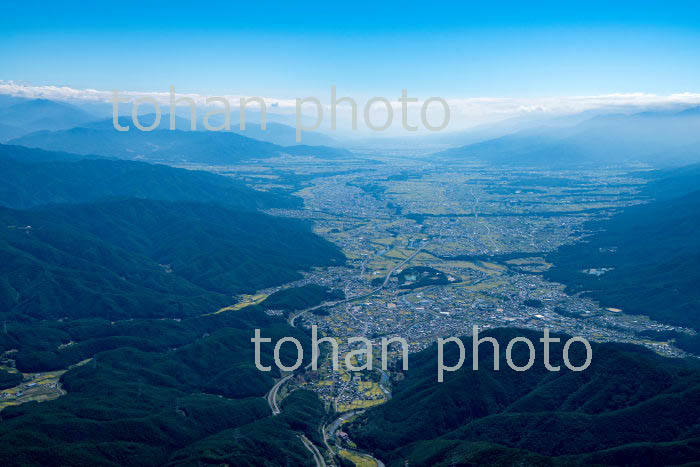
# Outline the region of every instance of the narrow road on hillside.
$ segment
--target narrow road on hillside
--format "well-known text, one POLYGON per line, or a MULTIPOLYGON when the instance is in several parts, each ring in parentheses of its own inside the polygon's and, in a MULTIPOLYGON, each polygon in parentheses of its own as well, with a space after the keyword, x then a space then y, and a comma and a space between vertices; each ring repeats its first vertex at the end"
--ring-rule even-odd
MULTIPOLYGON (((282 385, 286 383, 294 374, 290 374, 279 380, 270 390, 266 395, 266 399, 271 409, 274 416, 279 415, 281 411, 277 404, 277 394, 282 385)), ((303 434, 298 434, 299 437, 306 449, 312 453, 317 467, 327 467, 323 456, 313 443, 303 434)))
POLYGON ((277 401, 276 400, 278 391, 283 384, 290 379, 294 375, 287 375, 278 381, 270 390, 267 394, 266 399, 272 411, 273 415, 277 415, 282 412, 277 405, 277 401))
MULTIPOLYGON (((329 443, 328 442, 328 438, 340 429, 341 425, 347 420, 358 414, 364 413, 364 410, 353 411, 347 412, 342 415, 333 422, 329 424, 324 424, 321 431, 322 433, 324 443, 330 452, 334 452, 329 443)), ((350 448, 346 446, 344 449, 353 453, 369 461, 370 465, 373 464, 377 467, 385 467, 385 464, 380 460, 365 452, 350 448)))
POLYGON ((306 448, 311 452, 314 457, 315 462, 317 467, 326 467, 325 459, 315 445, 304 435, 300 433, 299 437, 306 448))
MULTIPOLYGON (((421 251, 428 246, 431 242, 426 242, 418 247, 412 254, 390 270, 385 277, 383 282, 376 288, 365 294, 333 302, 327 302, 290 314, 288 318, 289 326, 296 327, 296 319, 305 313, 323 307, 335 306, 339 304, 352 302, 366 298, 375 294, 382 290, 388 283, 390 279, 395 272, 414 259, 421 251)), ((276 398, 278 392, 281 386, 289 380, 293 375, 288 375, 276 383, 266 396, 269 405, 274 415, 278 415, 281 411, 277 405, 276 398)), ((313 454, 317 467, 326 467, 325 460, 314 444, 303 435, 301 433, 299 436, 305 447, 313 454)), ((384 467, 383 462, 364 452, 352 450, 357 454, 374 462, 379 467, 384 467)), ((327 440, 326 424, 322 425, 322 432, 323 440, 327 450, 333 455, 334 452, 327 440)), ((390 393, 384 385, 380 385, 383 392, 390 398, 390 393)), ((440 239, 442 236, 442 232, 440 232, 440 239)))

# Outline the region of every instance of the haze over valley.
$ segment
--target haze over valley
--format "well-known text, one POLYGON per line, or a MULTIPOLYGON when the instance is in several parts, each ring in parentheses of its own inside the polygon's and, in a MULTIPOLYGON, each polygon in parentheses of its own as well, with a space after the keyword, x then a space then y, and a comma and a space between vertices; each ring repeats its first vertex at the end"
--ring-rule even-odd
POLYGON ((700 462, 700 92, 698 7, 687 3, 473 4, 283 4, 148 5, 125 2, 116 10, 100 5, 17 3, 3 9, 0 70, 0 464, 10 466, 313 466, 317 467, 588 466, 690 466, 700 462))

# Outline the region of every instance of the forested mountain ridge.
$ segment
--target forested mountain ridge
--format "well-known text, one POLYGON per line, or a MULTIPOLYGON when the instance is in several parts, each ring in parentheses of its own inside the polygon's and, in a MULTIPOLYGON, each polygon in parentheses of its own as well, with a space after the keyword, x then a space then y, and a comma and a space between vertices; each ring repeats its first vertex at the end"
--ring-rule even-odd
MULTIPOLYGON (((403 466, 407 459, 413 466, 486 465, 617 465, 623 458, 626 465, 658 465, 681 464, 695 460, 700 452, 700 365, 695 359, 668 359, 640 347, 621 344, 592 344, 592 363, 584 372, 572 372, 563 365, 562 348, 567 336, 559 336, 563 342, 550 345, 551 364, 561 366, 560 372, 550 372, 544 368, 539 332, 517 329, 496 329, 480 333, 480 337, 491 335, 500 343, 500 371, 493 371, 493 354, 491 344, 482 344, 479 354, 479 371, 471 368, 471 337, 463 338, 468 355, 463 369, 445 375, 444 383, 436 383, 437 351, 434 346, 412 356, 406 378, 397 383, 390 402, 369 410, 350 426, 349 433, 362 449, 373 452, 390 466, 403 466), (525 336, 536 344, 535 365, 527 371, 517 372, 505 365, 505 345, 515 336, 525 336)), ((527 361, 528 353, 526 345, 515 345, 512 359, 521 366, 527 361)), ((570 360, 578 366, 586 357, 581 344, 571 346, 570 360)), ((457 360, 457 346, 445 344, 445 362, 450 365, 457 360)))
POLYGON ((642 188, 642 193, 655 200, 660 200, 677 198, 691 193, 700 189, 700 164, 692 164, 690 165, 668 169, 653 170, 642 175, 648 179, 648 183, 642 188))
POLYGON ((266 192, 254 190, 235 180, 207 172, 181 169, 159 164, 83 156, 14 146, 0 145, 0 165, 3 183, 0 187, 0 205, 22 209, 44 204, 59 203, 81 203, 113 198, 135 197, 168 201, 190 201, 221 204, 237 210, 253 210, 277 207, 281 208, 298 207, 302 200, 281 192, 266 192))
MULTIPOLYGON (((307 346, 308 337, 279 317, 268 316, 260 306, 214 313, 235 301, 235 295, 299 279, 308 268, 343 264, 345 258, 337 247, 313 233, 307 221, 275 217, 256 211, 262 208, 299 206, 300 199, 281 193, 255 191, 234 180, 213 174, 144 163, 0 145, 3 184, 0 192, 0 240, 0 352, 5 370, 0 371, 0 388, 18 385, 24 376, 57 375, 56 399, 43 402, 2 401, 0 432, 0 464, 5 465, 188 465, 211 462, 235 465, 311 465, 314 460, 297 435, 302 433, 319 444, 317 426, 325 411, 314 393, 298 391, 283 400, 283 414, 273 417, 263 396, 280 376, 272 359, 272 346, 263 346, 262 363, 274 367, 270 373, 257 370, 250 340, 256 327, 275 340, 291 335, 307 346)), ((284 347, 281 360, 291 365, 297 354, 284 347)))
POLYGON ((56 205, 29 211, 0 209, 1 231, 0 301, 5 319, 16 315, 31 316, 35 319, 90 316, 117 319, 133 317, 179 316, 213 311, 227 303, 234 294, 253 291, 299 278, 298 271, 314 266, 340 264, 345 259, 335 246, 314 235, 307 224, 296 220, 276 218, 259 213, 241 213, 217 206, 192 203, 130 199, 77 205, 56 205))
MULTIPOLYGON (((284 336, 294 336, 306 346, 309 340, 303 333, 288 327, 282 319, 267 316, 254 306, 238 312, 203 316, 179 321, 167 320, 127 321, 116 324, 100 320, 54 322, 53 329, 74 339, 81 335, 83 351, 90 352, 91 361, 68 371, 61 379, 67 394, 53 401, 41 403, 33 402, 3 409, 0 427, 0 462, 4 465, 163 465, 169 462, 179 465, 189 465, 216 460, 234 465, 311 465, 311 456, 295 434, 304 431, 309 438, 316 437, 316 423, 324 411, 315 394, 300 391, 285 399, 283 415, 272 417, 268 405, 262 397, 280 375, 272 361, 271 346, 263 347, 261 362, 274 368, 269 374, 255 370, 250 339, 253 328, 261 328, 264 335, 278 339, 284 336)), ((296 359, 295 353, 282 348, 281 359, 289 365, 296 359)), ((28 354, 35 361, 42 355, 28 354)))
POLYGON ((647 315, 659 321, 688 327, 700 330, 700 291, 697 286, 700 281, 700 271, 698 267, 700 256, 700 190, 676 198, 664 199, 628 208, 608 221, 593 222, 587 226, 594 233, 581 242, 563 246, 547 257, 555 265, 544 274, 549 279, 566 284, 570 293, 583 292, 606 306, 623 309, 627 313, 647 315), (592 268, 607 271, 601 275, 586 274, 592 268))

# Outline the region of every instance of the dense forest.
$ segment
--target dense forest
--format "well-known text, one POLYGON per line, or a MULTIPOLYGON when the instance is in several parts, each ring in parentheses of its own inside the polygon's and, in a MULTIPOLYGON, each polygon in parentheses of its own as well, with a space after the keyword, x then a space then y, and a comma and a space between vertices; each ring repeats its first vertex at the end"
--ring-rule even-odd
MULTIPOLYGON (((3 410, 0 428, 0 462, 4 465, 163 465, 176 458, 217 458, 235 465, 258 465, 263 457, 273 465, 283 465, 291 460, 294 465, 309 464, 310 456, 294 433, 307 429, 320 404, 314 394, 299 394, 284 403, 294 405, 294 411, 285 410, 285 416, 270 419, 270 409, 262 397, 279 375, 275 366, 269 374, 255 370, 250 339, 253 327, 261 328, 264 335, 277 339, 291 335, 308 345, 307 336, 287 326, 283 320, 266 316, 260 308, 252 307, 235 313, 224 313, 181 320, 154 320, 113 324, 105 321, 87 321, 55 324, 54 332, 82 338, 77 345, 90 352, 77 356, 56 354, 66 363, 89 355, 93 360, 66 372, 61 379, 66 395, 50 402, 25 404, 3 410)), ((268 365, 272 363, 271 346, 263 347, 262 362, 268 365)), ((282 349, 282 361, 289 364, 297 357, 282 349)), ((20 358, 17 363, 22 368, 29 364, 20 358)))
POLYGON ((260 305, 266 309, 275 309, 282 310, 286 316, 293 311, 300 310, 313 307, 325 302, 341 300, 345 298, 344 294, 341 290, 329 288, 313 284, 307 284, 300 287, 295 287, 281 290, 272 294, 263 301, 260 305))
POLYGON ((281 208, 299 206, 302 200, 280 193, 263 192, 254 190, 233 179, 206 172, 181 169, 158 164, 110 159, 93 156, 88 158, 67 153, 46 151, 18 146, 0 145, 0 166, 3 176, 3 183, 0 187, 0 204, 7 207, 22 209, 45 204, 66 203, 81 203, 112 198, 143 198, 168 201, 190 201, 219 204, 238 210, 252 210, 277 207, 281 208))
MULTIPOLYGON (((593 357, 591 366, 582 372, 569 371, 562 362, 562 348, 567 336, 560 336, 561 342, 550 345, 551 364, 561 366, 560 372, 550 372, 544 367, 542 345, 537 343, 542 334, 527 330, 497 329, 479 334, 493 336, 500 344, 500 370, 493 371, 493 352, 490 344, 480 345, 478 372, 468 364, 454 373, 446 373, 444 383, 436 383, 437 352, 436 345, 412 356, 406 378, 396 384, 391 401, 365 412, 349 429, 350 435, 361 447, 393 466, 403 466, 406 460, 413 466, 486 465, 583 465, 598 464, 657 465, 680 464, 696 460, 700 454, 700 363, 693 359, 673 359, 662 357, 640 347, 622 344, 592 344, 593 357), (505 365, 505 345, 515 336, 525 336, 535 343, 536 355, 534 367, 518 373, 505 365)), ((521 366, 528 361, 528 351, 526 345, 515 345, 512 359, 521 366)), ((586 359, 583 345, 573 344, 568 356, 575 365, 586 359)), ((450 365, 457 360, 457 346, 445 344, 445 362, 450 365)), ((468 354, 467 362, 471 361, 471 337, 463 339, 468 354)))
MULTIPOLYGON (((343 264, 345 257, 335 246, 312 233, 309 223, 262 214, 258 208, 297 206, 299 200, 285 194, 258 192, 222 176, 131 161, 112 160, 0 145, 4 183, 0 193, 0 291, 0 354, 20 372, 0 370, 0 388, 11 388, 22 381, 22 374, 66 370, 60 378, 63 395, 55 400, 4 407, 0 429, 0 465, 197 465, 203 462, 236 465, 313 465, 312 456, 298 437, 300 433, 318 441, 318 425, 324 409, 315 394, 299 390, 283 400, 283 414, 273 417, 264 396, 280 375, 272 360, 272 346, 263 346, 262 364, 273 366, 269 374, 255 369, 251 339, 255 327, 274 339, 292 335, 308 346, 307 335, 264 311, 272 306, 291 310, 339 295, 323 287, 310 285, 273 294, 264 305, 214 313, 234 301, 233 296, 300 279, 300 272, 312 267, 343 264)), ((283 347, 281 359, 289 365, 297 357, 283 347)))
MULTIPOLYGON (((563 246, 547 257, 555 266, 544 274, 549 279, 566 284, 568 293, 581 292, 600 302, 604 306, 622 309, 625 313, 646 315, 658 321, 700 330, 700 287, 700 271, 697 266, 700 261, 700 191, 696 191, 698 170, 693 166, 673 171, 667 170, 656 173, 643 192, 653 199, 650 203, 630 207, 607 221, 591 222, 586 226, 592 233, 581 242, 563 246), (602 271, 602 275, 586 273, 592 269, 602 271)), ((685 336, 677 341, 684 349, 697 349, 696 338, 685 336)))
POLYGON ((334 246, 311 233, 308 225, 294 220, 280 219, 254 212, 241 213, 217 206, 192 203, 130 199, 77 205, 54 205, 49 208, 19 211, 0 208, 0 219, 5 228, 1 230, 0 301, 3 306, 2 319, 17 319, 20 315, 34 318, 87 317, 102 317, 114 320, 135 317, 174 317, 215 310, 230 301, 232 295, 252 291, 300 278, 297 271, 318 265, 342 264, 343 258, 334 246))

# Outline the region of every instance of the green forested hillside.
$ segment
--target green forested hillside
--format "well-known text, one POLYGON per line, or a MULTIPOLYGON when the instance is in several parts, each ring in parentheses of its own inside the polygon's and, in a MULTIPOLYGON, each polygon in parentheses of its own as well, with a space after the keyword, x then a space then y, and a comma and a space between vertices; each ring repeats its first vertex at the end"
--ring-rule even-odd
POLYGON ((178 465, 194 465, 198 463, 220 465, 247 465, 254 466, 271 464, 284 466, 291 465, 314 465, 308 458, 308 451, 299 451, 297 433, 303 433, 310 439, 318 439, 318 421, 323 419, 326 411, 314 392, 299 390, 286 397, 282 404, 282 414, 276 417, 268 417, 243 426, 238 429, 230 429, 215 434, 175 452, 170 458, 169 466, 178 465))
POLYGON ((11 372, 3 370, 0 370, 0 389, 4 389, 13 387, 20 383, 23 379, 22 373, 16 372, 11 372))
MULTIPOLYGON (((176 321, 153 320, 139 323, 115 325, 108 322, 54 323, 71 337, 103 339, 108 335, 135 334, 142 326, 141 339, 148 348, 125 346, 93 353, 91 361, 68 371, 61 380, 67 394, 51 402, 25 404, 3 410, 0 426, 0 464, 5 465, 163 465, 169 462, 191 465, 214 458, 228 461, 235 465, 257 465, 263 458, 271 465, 312 465, 311 456, 296 436, 296 432, 315 431, 318 412, 323 410, 315 395, 307 393, 292 394, 285 402, 283 415, 272 418, 267 404, 262 397, 279 374, 274 365, 270 374, 255 370, 250 338, 254 327, 262 328, 263 334, 278 339, 292 334, 307 346, 308 337, 289 327, 279 318, 267 317, 259 308, 251 307, 243 310, 176 321)), ((271 346, 263 346, 262 363, 268 365, 272 363, 271 346)), ((288 365, 297 357, 283 347, 281 357, 288 365)))
POLYGON ((700 281, 700 234, 700 190, 677 198, 667 199, 629 208, 611 220, 588 225, 595 232, 581 243, 563 246, 547 259, 555 265, 545 274, 549 279, 566 284, 569 292, 583 292, 606 306, 623 309, 627 313, 647 315, 660 321, 700 329, 700 289, 697 285, 700 281), (612 268, 601 275, 593 275, 582 272, 592 268, 612 268))
POLYGON ((655 200, 666 200, 681 197, 696 191, 700 188, 700 164, 693 164, 678 168, 657 170, 642 175, 650 180, 643 188, 642 192, 655 200))
MULTIPOLYGON (((412 356, 406 379, 398 383, 390 401, 366 412, 349 429, 352 438, 365 450, 372 451, 390 465, 403 466, 406 459, 413 465, 576 465, 616 463, 623 459, 625 465, 657 465, 680 464, 697 459, 700 443, 700 363, 693 359, 667 359, 640 347, 618 344, 593 344, 592 365, 583 372, 568 371, 561 361, 563 342, 551 345, 551 363, 562 367, 559 372, 548 372, 543 365, 541 334, 525 330, 499 329, 480 334, 494 336, 500 343, 501 370, 493 372, 493 355, 489 344, 481 345, 478 372, 471 369, 471 338, 464 338, 468 361, 460 371, 446 374, 444 383, 436 383, 437 353, 435 346, 412 356), (505 364, 505 346, 514 336, 525 336, 535 343, 537 354, 534 365, 529 371, 515 372, 505 364)), ((585 357, 582 344, 573 344, 570 354, 572 363, 581 364, 585 357)), ((527 346, 515 345, 513 361, 523 365, 527 360, 527 346)), ((445 347, 446 363, 457 361, 457 347, 449 344, 445 347)))
POLYGON ((59 205, 28 211, 0 209, 0 298, 3 320, 24 316, 37 319, 67 317, 101 317, 113 320, 133 317, 182 316, 213 311, 231 301, 231 295, 251 291, 299 278, 297 271, 318 265, 340 264, 344 258, 336 247, 313 234, 304 222, 277 218, 258 213, 242 213, 212 205, 144 200, 125 200, 79 205, 59 205))
POLYGON ((314 284, 307 284, 300 287, 295 287, 281 290, 272 294, 268 297, 260 304, 263 308, 283 310, 286 314, 292 311, 309 308, 320 304, 327 301, 341 300, 345 298, 344 293, 340 290, 332 290, 328 288, 314 284))
MULTIPOLYGON (((313 267, 340 264, 345 260, 338 248, 312 233, 307 222, 274 217, 255 211, 259 208, 294 206, 300 201, 282 194, 257 192, 222 176, 143 163, 92 158, 0 145, 3 184, 0 193, 0 221, 0 352, 4 363, 28 375, 66 369, 60 380, 62 396, 48 402, 3 406, 0 427, 0 465, 196 465, 213 461, 235 465, 313 465, 312 457, 299 438, 299 432, 315 439, 324 408, 313 393, 296 392, 284 400, 282 415, 273 417, 264 396, 280 375, 272 360, 272 345, 263 346, 262 364, 272 366, 270 373, 255 369, 252 341, 255 327, 274 340, 293 335, 307 346, 307 336, 256 306, 234 311, 213 313, 234 301, 233 295, 300 279, 299 272, 313 267)), ((21 383, 23 374, 1 370, 0 387, 9 388, 21 383)), ((290 365, 297 357, 285 346, 281 359, 290 365)))
POLYGON ((189 201, 208 202, 225 205, 240 210, 253 210, 262 208, 298 206, 302 200, 286 195, 253 190, 234 180, 207 172, 186 170, 142 162, 114 160, 96 157, 88 158, 72 154, 46 151, 18 146, 0 145, 0 170, 3 182, 0 186, 0 205, 21 209, 49 203, 81 203, 113 197, 133 197, 173 201, 189 201))

